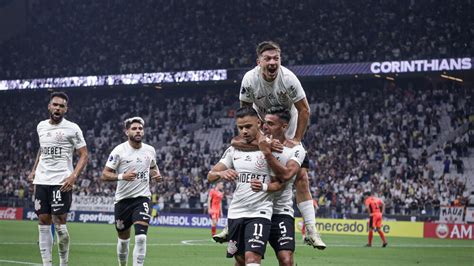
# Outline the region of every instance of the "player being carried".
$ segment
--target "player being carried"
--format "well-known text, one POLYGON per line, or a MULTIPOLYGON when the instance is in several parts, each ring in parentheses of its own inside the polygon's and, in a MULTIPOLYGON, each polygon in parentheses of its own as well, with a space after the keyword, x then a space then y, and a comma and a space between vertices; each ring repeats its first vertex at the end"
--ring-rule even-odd
POLYGON ((218 182, 215 186, 214 188, 209 191, 208 200, 208 212, 211 218, 211 236, 214 236, 216 233, 216 229, 219 218, 222 216, 222 200, 224 195, 223 192, 223 182, 218 182))
MULTIPOLYGON (((264 255, 271 228, 271 218, 273 210, 273 198, 272 194, 267 192, 269 186, 276 187, 275 189, 282 188, 281 184, 275 180, 273 174, 269 168, 262 152, 258 150, 254 151, 242 151, 238 150, 233 147, 229 147, 225 152, 220 160, 211 170, 208 174, 208 181, 214 182, 222 179, 236 182, 236 188, 228 212, 228 227, 229 232, 228 237, 229 241, 227 249, 227 257, 234 257, 237 265, 260 265, 263 254, 264 255), (263 192, 257 192, 253 190, 252 186, 255 182, 262 187, 263 192)), ((257 139, 259 142, 267 141, 260 131, 260 125, 261 123, 255 110, 249 107, 244 107, 236 111, 236 123, 241 137, 249 143, 257 139)))
MULTIPOLYGON (((257 66, 244 75, 241 85, 239 99, 242 106, 252 106, 258 113, 260 118, 263 119, 268 110, 275 106, 283 106, 290 111, 291 117, 286 134, 284 145, 290 147, 300 144, 304 136, 309 121, 310 109, 305 93, 298 78, 289 70, 281 65, 281 50, 278 44, 272 41, 264 41, 257 45, 257 66)), ((309 183, 307 171, 309 167, 309 161, 307 157, 297 174, 297 181, 295 184, 297 205, 303 217, 307 233, 304 240, 307 244, 319 249, 325 249, 326 246, 316 229, 315 212, 313 204, 313 200, 309 188, 309 183)), ((247 143, 239 137, 232 139, 232 145, 238 149, 243 150, 251 150, 255 149, 256 143, 247 143)), ((212 237, 218 242, 226 241, 226 236, 227 232, 225 228, 222 232, 212 237)))
POLYGON ((382 215, 384 208, 384 204, 382 200, 374 196, 372 196, 370 192, 364 192, 364 203, 367 210, 370 216, 369 223, 369 228, 368 243, 365 247, 371 247, 373 238, 373 231, 375 230, 380 236, 383 242, 382 247, 386 247, 388 244, 385 238, 383 231, 381 230, 382 222, 382 215))
POLYGON ((53 243, 51 225, 54 222, 58 238, 58 248, 61 266, 68 265, 70 239, 66 223, 67 215, 71 206, 73 186, 87 163, 88 153, 82 132, 78 125, 65 119, 64 116, 68 109, 69 98, 64 92, 55 92, 51 94, 48 110, 50 118, 40 122, 37 126, 40 148, 34 166, 28 178, 35 185, 34 200, 35 211, 38 216, 39 244, 43 265, 52 265, 52 249, 53 243), (80 157, 74 169, 73 167, 73 157, 74 149, 78 151, 80 157))
POLYGON ((150 188, 150 179, 157 181, 161 181, 161 176, 156 163, 156 152, 153 147, 142 142, 144 134, 144 120, 139 117, 132 117, 124 121, 125 131, 128 141, 120 144, 114 148, 109 157, 101 177, 102 181, 109 181, 118 182, 115 197, 115 227, 118 233, 117 252, 119 265, 127 265, 128 258, 131 226, 133 225, 135 230, 135 244, 133 252, 133 265, 143 265, 145 260, 146 250, 147 232, 149 223, 151 216, 150 199, 151 195, 150 188))

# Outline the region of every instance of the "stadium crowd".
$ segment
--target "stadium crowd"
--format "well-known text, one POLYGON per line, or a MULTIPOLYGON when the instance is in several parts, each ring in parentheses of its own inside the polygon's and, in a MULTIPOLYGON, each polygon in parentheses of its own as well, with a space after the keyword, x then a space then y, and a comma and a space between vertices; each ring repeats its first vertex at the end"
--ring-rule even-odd
POLYGON ((397 2, 388 3, 375 0, 360 2, 340 0, 328 1, 316 1, 306 0, 295 3, 291 1, 238 1, 230 3, 223 1, 123 1, 83 1, 73 4, 63 0, 44 2, 30 0, 27 6, 26 30, 1 44, 0 79, 7 79, 148 72, 249 67, 255 63, 254 45, 265 39, 273 39, 284 47, 284 64, 290 65, 420 59, 469 56, 473 54, 474 40, 470 38, 474 33, 474 21, 469 19, 472 1, 444 1, 441 9, 435 0, 414 0, 401 4, 397 2))
MULTIPOLYGON (((328 217, 345 217, 362 212, 361 196, 364 191, 374 190, 386 202, 387 213, 410 215, 422 214, 436 215, 442 205, 465 204, 468 197, 462 166, 453 169, 449 165, 468 155, 468 142, 474 139, 466 134, 459 136, 456 141, 450 142, 431 155, 424 153, 419 157, 413 155, 412 150, 419 148, 424 149, 435 141, 445 127, 457 127, 466 122, 467 115, 472 113, 471 96, 467 89, 442 87, 435 89, 416 89, 409 85, 404 88, 372 81, 368 82, 332 82, 314 89, 306 88, 307 96, 312 108, 312 124, 306 134, 305 143, 310 161, 310 178, 313 197, 318 201, 320 208, 318 215, 328 217), (442 172, 436 171, 431 164, 431 159, 443 161, 446 165, 442 172)), ((90 160, 75 189, 76 195, 113 197, 115 185, 100 182, 99 178, 111 149, 119 143, 125 141, 122 122, 125 118, 140 115, 145 119, 145 142, 157 148, 157 161, 164 178, 163 182, 152 185, 153 199, 157 209, 182 208, 205 209, 209 187, 206 177, 208 169, 218 160, 235 132, 231 123, 225 124, 221 118, 231 117, 234 110, 238 107, 237 96, 238 90, 229 88, 219 89, 174 91, 138 88, 132 89, 70 91, 70 108, 67 118, 77 123, 82 129, 88 145, 90 160), (221 128, 222 142, 215 149, 211 148, 212 139, 197 140, 196 133, 203 131, 209 132, 221 128)), ((0 159, 0 198, 14 197, 28 201, 32 191, 26 178, 34 162, 38 146, 36 126, 39 121, 48 117, 46 107, 48 99, 47 93, 26 91, 6 94, 1 99, 1 110, 4 121, 0 127, 1 142, 0 159)), ((229 182, 225 187, 225 201, 227 205, 232 197, 233 186, 229 182)))

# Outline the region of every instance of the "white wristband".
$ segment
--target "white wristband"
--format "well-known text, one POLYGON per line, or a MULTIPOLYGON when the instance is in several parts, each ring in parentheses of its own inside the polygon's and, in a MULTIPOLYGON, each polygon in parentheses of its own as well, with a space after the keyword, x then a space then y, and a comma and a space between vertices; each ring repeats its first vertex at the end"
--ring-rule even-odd
POLYGON ((123 173, 119 174, 118 173, 117 179, 119 180, 123 180, 123 173))
POLYGON ((263 183, 262 186, 262 191, 266 192, 268 189, 268 185, 265 183, 263 183))

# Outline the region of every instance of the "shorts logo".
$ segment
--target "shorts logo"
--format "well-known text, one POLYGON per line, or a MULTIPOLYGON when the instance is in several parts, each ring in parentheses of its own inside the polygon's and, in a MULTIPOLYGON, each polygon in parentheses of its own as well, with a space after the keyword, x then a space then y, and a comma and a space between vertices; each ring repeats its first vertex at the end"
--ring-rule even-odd
POLYGON ((251 248, 259 248, 262 246, 259 245, 255 245, 251 244, 251 248))
POLYGON ((55 212, 59 211, 61 208, 53 208, 52 211, 55 212))
POLYGON ((234 255, 238 250, 237 245, 237 241, 231 240, 230 239, 227 247, 227 252, 232 255, 234 255))
POLYGON ((116 219, 116 228, 120 230, 124 229, 125 226, 124 225, 123 221, 118 219, 117 221, 116 219))
POLYGON ((35 199, 34 203, 34 207, 36 211, 40 210, 41 208, 41 200, 37 199, 35 199))
POLYGON ((282 246, 289 243, 288 241, 284 242, 282 242, 281 241, 280 246, 282 246))

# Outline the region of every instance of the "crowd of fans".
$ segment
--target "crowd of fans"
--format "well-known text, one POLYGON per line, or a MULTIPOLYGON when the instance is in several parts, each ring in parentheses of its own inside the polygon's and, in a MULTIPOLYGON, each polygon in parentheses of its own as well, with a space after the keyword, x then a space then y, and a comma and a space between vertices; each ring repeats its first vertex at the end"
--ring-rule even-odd
POLYGON ((325 1, 304 0, 296 3, 291 1, 238 1, 230 3, 225 1, 150 1, 98 1, 88 0, 72 4, 64 0, 56 0, 45 3, 38 1, 29 1, 27 7, 26 30, 1 44, 0 79, 7 79, 150 72, 182 70, 249 67, 255 64, 255 45, 268 38, 279 42, 284 49, 283 60, 286 65, 316 64, 419 59, 469 56, 473 55, 474 39, 470 38, 474 33, 474 21, 469 19, 473 1, 457 1, 413 0, 402 3, 373 0, 360 2, 343 0, 325 1))
MULTIPOLYGON (((388 84, 373 82, 334 82, 314 88, 306 88, 307 96, 312 108, 311 125, 306 134, 305 143, 310 161, 311 190, 320 207, 319 216, 346 217, 363 212, 361 198, 363 191, 374 191, 385 201, 387 213, 411 215, 421 214, 436 215, 440 206, 465 203, 467 197, 466 180, 461 167, 454 168, 449 165, 468 156, 468 141, 474 140, 467 133, 448 143, 431 155, 425 153, 415 157, 411 151, 418 148, 424 149, 435 141, 445 127, 457 127, 467 122, 467 115, 472 113, 471 94, 464 88, 441 87, 434 89, 414 89, 411 84, 401 88, 388 84), (432 163, 444 163, 443 171, 436 171, 432 163), (440 123, 446 118, 448 123, 440 123)), ((144 117, 146 142, 157 149, 157 161, 165 180, 160 183, 152 183, 153 201, 158 209, 182 208, 205 209, 208 191, 211 186, 206 180, 207 172, 218 160, 231 139, 236 133, 231 124, 221 125, 220 118, 230 117, 238 105, 238 89, 224 88, 219 89, 175 91, 139 88, 133 89, 70 91, 70 108, 66 118, 77 123, 82 128, 89 150, 90 160, 75 189, 75 195, 113 197, 116 184, 100 182, 100 176, 108 156, 113 147, 126 140, 122 122, 125 118, 137 115, 144 117), (211 139, 197 139, 196 133, 222 129, 222 142, 218 149, 211 149, 211 139)), ((48 115, 46 107, 49 99, 47 92, 18 91, 2 94, 0 108, 4 122, 0 126, 1 143, 0 160, 0 197, 30 200, 32 189, 26 178, 33 165, 38 147, 36 124, 48 115)), ((231 201, 234 185, 228 182, 225 186, 225 207, 231 201)))

